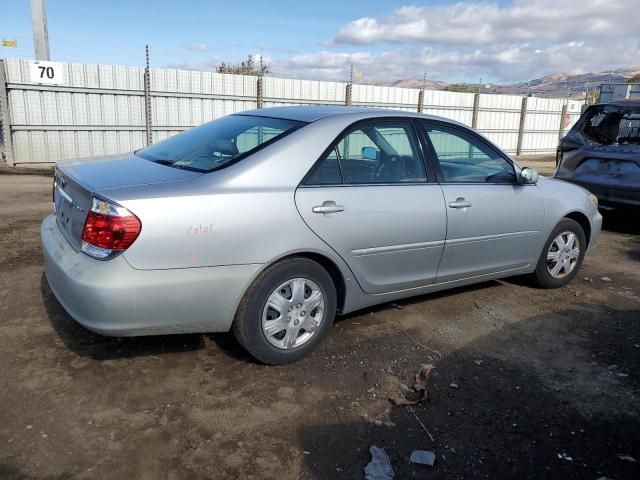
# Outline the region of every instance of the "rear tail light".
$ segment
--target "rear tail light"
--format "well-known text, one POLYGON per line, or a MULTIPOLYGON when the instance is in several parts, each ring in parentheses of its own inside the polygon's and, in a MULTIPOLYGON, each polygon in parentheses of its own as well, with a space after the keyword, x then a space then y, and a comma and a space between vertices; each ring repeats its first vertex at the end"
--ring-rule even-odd
POLYGON ((97 259, 109 259, 130 247, 141 233, 141 222, 135 215, 125 208, 116 204, 93 197, 92 207, 87 216, 82 235, 82 243, 81 250, 88 255, 97 259))

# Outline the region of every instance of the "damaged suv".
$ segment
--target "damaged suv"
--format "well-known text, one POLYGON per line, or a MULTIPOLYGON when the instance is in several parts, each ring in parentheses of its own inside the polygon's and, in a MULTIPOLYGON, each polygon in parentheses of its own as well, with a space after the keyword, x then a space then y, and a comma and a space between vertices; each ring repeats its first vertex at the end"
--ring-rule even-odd
POLYGON ((583 186, 597 196, 601 207, 640 207, 640 100, 623 100, 609 103, 592 105, 583 114, 579 120, 561 141, 557 151, 557 170, 554 177, 583 186))

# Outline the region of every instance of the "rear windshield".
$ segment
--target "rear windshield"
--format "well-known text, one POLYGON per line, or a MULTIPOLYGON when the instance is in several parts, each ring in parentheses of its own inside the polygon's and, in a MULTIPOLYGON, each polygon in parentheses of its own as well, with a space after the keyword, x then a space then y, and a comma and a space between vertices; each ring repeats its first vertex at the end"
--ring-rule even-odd
POLYGON ((256 116, 230 115, 213 121, 171 137, 163 141, 135 152, 138 156, 154 162, 173 167, 202 172, 208 172, 220 169, 245 157, 280 138, 306 123, 296 121, 256 116))
POLYGON ((611 105, 604 105, 588 109, 582 129, 583 133, 593 140, 606 145, 623 144, 640 144, 640 108, 624 108, 611 105))

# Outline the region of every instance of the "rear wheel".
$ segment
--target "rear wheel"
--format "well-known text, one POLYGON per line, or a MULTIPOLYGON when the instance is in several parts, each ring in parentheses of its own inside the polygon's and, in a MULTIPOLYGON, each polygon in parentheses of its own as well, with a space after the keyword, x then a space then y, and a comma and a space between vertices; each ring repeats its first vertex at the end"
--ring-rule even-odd
POLYGON ((566 285, 576 276, 583 261, 586 249, 586 237, 581 225, 572 219, 564 218, 555 228, 550 235, 542 252, 535 270, 532 275, 533 279, 538 286, 545 288, 556 288, 566 285))
POLYGON ((239 307, 233 326, 233 331, 240 344, 255 358, 263 363, 275 365, 296 362, 313 351, 327 333, 334 319, 336 310, 336 291, 331 277, 325 269, 314 261, 303 258, 291 258, 283 261, 268 268, 256 279, 245 295, 239 307))

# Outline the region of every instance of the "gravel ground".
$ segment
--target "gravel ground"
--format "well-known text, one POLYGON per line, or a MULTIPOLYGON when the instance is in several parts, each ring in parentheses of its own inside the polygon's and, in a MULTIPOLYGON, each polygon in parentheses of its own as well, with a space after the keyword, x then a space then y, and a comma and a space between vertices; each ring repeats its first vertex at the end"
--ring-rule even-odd
POLYGON ((576 280, 566 288, 550 291, 534 289, 519 279, 497 281, 381 306, 340 319, 320 349, 307 360, 284 367, 266 367, 252 362, 228 334, 171 336, 119 339, 97 336, 76 325, 54 299, 43 276, 38 225, 50 208, 51 179, 39 176, 0 176, 0 479, 180 479, 184 478, 323 479, 362 479, 371 444, 387 450, 398 478, 550 478, 609 479, 640 478, 640 229, 639 215, 607 216, 598 248, 586 260, 576 280), (423 363, 436 365, 428 381, 429 400, 410 408, 393 406, 388 399, 410 384, 423 363), (413 449, 433 450, 437 458, 434 467, 413 466, 408 460, 413 449))

